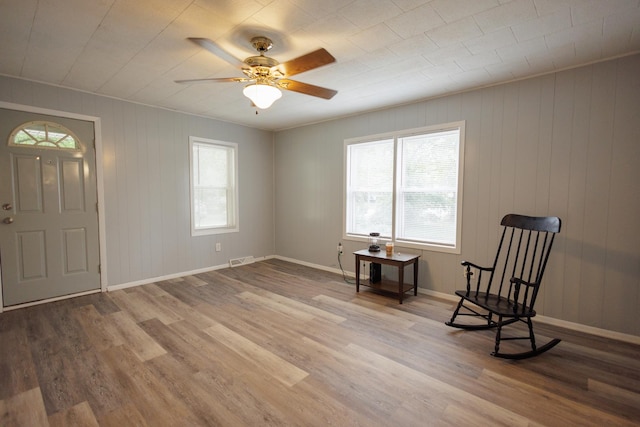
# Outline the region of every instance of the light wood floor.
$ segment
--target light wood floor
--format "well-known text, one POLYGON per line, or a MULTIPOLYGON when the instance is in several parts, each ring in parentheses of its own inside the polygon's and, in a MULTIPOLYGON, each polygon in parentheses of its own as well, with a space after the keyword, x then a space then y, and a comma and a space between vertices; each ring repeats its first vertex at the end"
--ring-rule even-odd
POLYGON ((345 284, 340 276, 277 260, 268 261, 104 294, 93 295, 0 314, 0 426, 172 426, 206 425, 237 426, 289 425, 302 426, 328 425, 343 426, 508 425, 606 426, 640 424, 640 347, 562 330, 549 331, 538 324, 538 338, 557 336, 564 341, 543 356, 519 362, 501 360, 488 356, 494 341, 492 332, 464 332, 444 326, 451 313, 453 303, 426 296, 409 296, 401 306, 395 297, 377 294, 365 288, 357 295, 354 286, 345 284))

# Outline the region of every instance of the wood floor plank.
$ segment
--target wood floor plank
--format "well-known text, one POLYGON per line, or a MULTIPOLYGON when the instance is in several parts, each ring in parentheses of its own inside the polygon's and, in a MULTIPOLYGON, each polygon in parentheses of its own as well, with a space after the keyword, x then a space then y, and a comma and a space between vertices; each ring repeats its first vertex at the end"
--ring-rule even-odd
POLYGON ((181 321, 170 325, 165 325, 157 319, 153 319, 141 324, 146 333, 182 364, 184 369, 188 369, 192 374, 216 364, 216 362, 211 360, 210 355, 215 353, 212 342, 206 342, 193 333, 184 333, 181 321))
POLYGON ((98 427, 99 425, 91 408, 88 402, 84 401, 64 411, 59 412, 48 417, 49 427, 98 427))
POLYGON ((588 379, 588 390, 596 394, 602 398, 605 398, 612 401, 612 404, 617 403, 627 405, 626 412, 634 409, 640 412, 640 394, 639 394, 628 389, 606 383, 592 379, 588 379))
POLYGON ((399 304, 396 297, 374 292, 355 292, 355 286, 344 283, 340 275, 273 258, 240 267, 222 269, 102 294, 93 294, 0 314, 0 426, 64 425, 137 426, 253 426, 257 425, 290 426, 488 426, 640 425, 640 346, 548 325, 536 327, 538 340, 558 336, 564 341, 539 357, 516 362, 491 357, 494 331, 462 331, 445 326, 455 303, 420 293, 399 304))
POLYGON ((174 312, 183 319, 200 328, 205 328, 211 326, 216 323, 216 322, 201 313, 194 308, 186 304, 169 294, 156 297, 155 302, 160 305, 161 305, 174 312))
POLYGON ((359 315, 364 321, 379 322, 386 327, 395 328, 409 328, 415 325, 414 321, 405 319, 401 317, 396 316, 395 313, 391 313, 343 301, 332 297, 328 297, 324 295, 320 295, 313 298, 313 300, 331 306, 335 307, 344 312, 349 314, 354 313, 359 315))
POLYGON ((112 293, 112 297, 117 304, 131 314, 136 323, 145 321, 153 318, 157 318, 166 324, 182 320, 182 318, 172 311, 164 307, 157 304, 153 301, 153 297, 144 292, 135 289, 128 292, 122 291, 117 291, 112 293))
POLYGON ((108 348, 124 344, 120 334, 109 332, 114 330, 108 319, 101 315, 94 306, 90 304, 75 309, 75 316, 85 332, 88 339, 91 344, 92 348, 98 351, 102 351, 108 348))
POLYGON ((293 320, 303 321, 304 322, 312 320, 315 317, 310 313, 306 311, 286 305, 274 300, 251 292, 246 291, 237 295, 239 298, 270 309, 280 314, 288 316, 293 320))
POLYGON ((360 358, 347 353, 342 349, 336 349, 322 344, 310 338, 302 338, 309 352, 313 352, 321 363, 314 365, 312 370, 312 376, 319 379, 333 389, 343 402, 356 409, 367 417, 374 419, 387 419, 395 412, 406 396, 393 392, 389 385, 380 381, 378 377, 365 368, 360 358))
POLYGON ((105 317, 110 321, 108 329, 110 333, 126 344, 141 361, 148 360, 166 353, 167 352, 142 330, 130 316, 123 312, 116 312, 105 317))
POLYGON ((488 395, 484 398, 462 390, 421 372, 407 367, 403 364, 380 355, 370 350, 357 345, 349 345, 347 352, 358 358, 364 363, 369 365, 380 381, 388 386, 393 383, 394 393, 405 397, 405 400, 420 402, 431 400, 432 404, 438 400, 445 409, 452 403, 464 406, 469 413, 476 413, 476 419, 481 419, 488 425, 509 425, 526 424, 528 419, 515 412, 493 403, 494 396, 488 395))
POLYGON ((259 346, 237 333, 220 324, 218 324, 205 329, 204 332, 225 345, 241 356, 245 358, 249 364, 251 362, 259 365, 270 375, 287 386, 292 386, 306 377, 308 373, 283 359, 259 346))
POLYGON ((284 306, 292 308, 309 314, 314 318, 320 318, 338 324, 346 320, 346 318, 318 308, 309 304, 297 301, 291 298, 287 298, 275 293, 258 289, 252 293, 254 293, 284 306))
POLYGON ((183 363, 168 354, 153 359, 148 362, 148 367, 176 398, 189 407, 198 425, 211 425, 230 426, 243 424, 241 418, 237 416, 235 412, 226 407, 221 399, 216 398, 209 388, 204 387, 194 377, 195 373, 185 368, 183 363))
POLYGON ((25 329, 12 329, 0 333, 0 401, 14 395, 30 390, 38 386, 38 381, 25 329))
MULTIPOLYGON (((276 408, 261 395, 259 391, 262 387, 260 383, 266 380, 263 376, 255 387, 253 382, 247 384, 244 380, 244 375, 240 374, 235 378, 224 377, 213 371, 205 370, 194 375, 195 381, 202 387, 223 398, 220 403, 224 406, 226 414, 233 414, 238 420, 235 425, 232 421, 228 424, 224 423, 220 425, 259 426, 295 426, 286 408, 276 408)), ((267 381, 274 381, 270 377, 267 381)))
POLYGON ((33 389, 16 394, 4 400, 0 400, 0 425, 5 426, 24 426, 43 427, 48 426, 47 416, 40 388, 33 388, 33 389))
POLYGON ((479 379, 490 386, 489 382, 493 382, 503 388, 506 396, 518 399, 523 402, 527 402, 527 406, 522 404, 521 411, 523 415, 534 419, 539 418, 539 422, 544 424, 559 423, 566 425, 583 425, 602 426, 606 425, 631 426, 636 425, 616 415, 607 413, 566 398, 558 394, 548 393, 540 393, 540 390, 530 385, 493 372, 489 370, 485 370, 479 379), (589 420, 584 419, 582 414, 589 412, 589 420), (551 406, 546 404, 550 400, 555 403, 551 406), (545 407, 545 411, 538 411, 540 407, 545 407))
POLYGON ((75 366, 77 358, 85 353, 90 346, 84 332, 81 338, 72 338, 69 342, 52 327, 51 318, 51 312, 47 309, 47 316, 31 320, 30 325, 35 327, 30 330, 30 343, 35 369, 47 414, 51 414, 65 410, 85 400, 83 392, 76 387, 78 371, 75 366), (48 331, 45 335, 40 336, 32 335, 37 331, 48 331), (82 339, 86 340, 85 345, 77 340, 82 339))
POLYGON ((121 390, 147 423, 151 425, 162 425, 173 426, 196 425, 195 419, 184 403, 174 398, 166 386, 125 346, 110 348, 102 352, 105 361, 110 367, 121 386, 121 390))
POLYGON ((99 425, 106 427, 121 427, 125 426, 148 427, 154 426, 149 424, 148 425, 147 421, 137 408, 134 403, 130 403, 111 412, 106 414, 98 419, 99 425))

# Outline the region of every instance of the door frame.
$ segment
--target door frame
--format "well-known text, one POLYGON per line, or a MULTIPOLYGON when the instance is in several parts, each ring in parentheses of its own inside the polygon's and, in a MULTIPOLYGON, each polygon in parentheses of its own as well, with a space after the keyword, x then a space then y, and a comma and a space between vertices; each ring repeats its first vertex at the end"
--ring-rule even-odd
MULTIPOLYGON (((101 121, 100 117, 86 115, 51 109, 0 101, 0 108, 14 110, 29 113, 44 114, 53 116, 93 122, 95 141, 95 157, 97 194, 98 204, 98 238, 99 242, 100 280, 100 292, 107 292, 107 286, 106 232, 104 193, 104 181, 103 156, 101 130, 101 121)), ((3 307, 2 291, 0 293, 0 313, 11 310, 63 299, 85 294, 95 293, 97 291, 89 291, 84 293, 69 295, 27 303, 17 305, 9 307, 3 307)), ((0 273, 0 291, 2 290, 2 276, 0 273)), ((0 141, 0 143, 6 143, 6 141, 0 141)), ((0 272, 2 267, 0 264, 0 272)))

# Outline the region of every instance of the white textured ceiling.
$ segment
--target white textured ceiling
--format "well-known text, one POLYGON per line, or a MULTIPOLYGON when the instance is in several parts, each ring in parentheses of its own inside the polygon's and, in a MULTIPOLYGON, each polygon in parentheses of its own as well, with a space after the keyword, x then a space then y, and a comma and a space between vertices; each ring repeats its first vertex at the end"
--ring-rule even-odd
POLYGON ((0 74, 33 80, 266 129, 276 130, 545 73, 640 51, 640 0, 204 0, 0 0, 0 74), (338 62, 294 76, 295 80, 339 90, 331 101, 287 91, 272 107, 257 114, 242 93, 242 83, 176 84, 173 80, 212 77, 243 77, 239 70, 187 40, 187 36, 210 38, 240 59, 256 54, 248 41, 255 35, 270 36, 275 45, 267 55, 283 62, 324 46, 338 62))

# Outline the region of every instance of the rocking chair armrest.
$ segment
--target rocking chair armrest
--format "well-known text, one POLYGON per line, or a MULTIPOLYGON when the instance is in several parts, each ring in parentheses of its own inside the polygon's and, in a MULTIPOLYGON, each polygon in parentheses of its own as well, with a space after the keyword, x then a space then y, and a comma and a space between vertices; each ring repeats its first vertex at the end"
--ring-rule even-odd
MULTIPOLYGON (((514 302, 515 302, 519 301, 519 297, 521 288, 521 285, 530 286, 536 287, 539 284, 536 282, 529 282, 520 278, 516 277, 511 277, 510 281, 514 286, 514 292, 513 296, 514 298, 514 302)), ((514 305, 514 312, 516 312, 518 305, 516 302, 514 305)), ((524 307, 523 305, 523 309, 524 311, 524 307)))
POLYGON ((484 271, 488 271, 492 272, 495 268, 483 267, 468 261, 462 261, 461 264, 464 270, 464 275, 466 279, 466 294, 469 295, 471 291, 471 277, 475 274, 471 269, 473 268, 479 272, 477 283, 476 291, 476 295, 477 295, 481 281, 482 273, 484 271))
POLYGON ((491 267, 483 267, 468 261, 462 261, 461 264, 464 267, 472 267, 480 270, 487 271, 493 271, 493 268, 491 267))
POLYGON ((519 290, 521 285, 531 286, 535 286, 539 283, 533 282, 529 282, 520 278, 516 277, 512 277, 509 281, 515 285, 517 290, 519 290))

